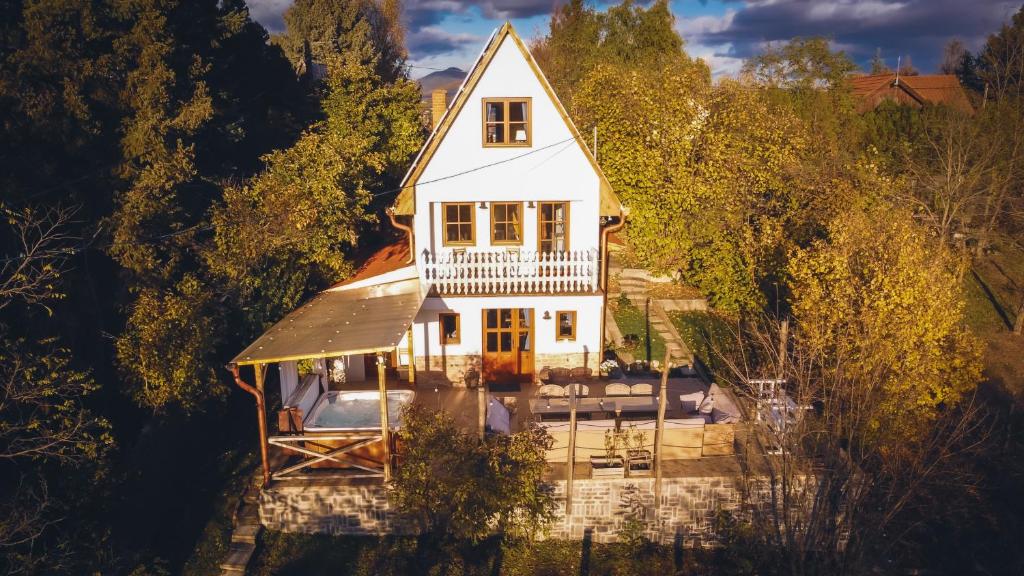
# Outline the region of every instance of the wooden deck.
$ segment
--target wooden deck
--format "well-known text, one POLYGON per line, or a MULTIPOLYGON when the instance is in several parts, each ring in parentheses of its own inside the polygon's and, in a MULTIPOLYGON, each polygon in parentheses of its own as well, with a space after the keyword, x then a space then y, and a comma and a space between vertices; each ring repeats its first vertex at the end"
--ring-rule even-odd
MULTIPOLYGON (((485 408, 489 395, 509 409, 512 432, 522 430, 539 417, 530 411, 530 400, 539 398, 539 386, 532 384, 511 387, 457 388, 448 386, 410 385, 407 381, 388 378, 388 390, 410 389, 417 392, 413 402, 434 409, 443 409, 453 416, 457 424, 464 429, 475 431, 480 429, 482 419, 481 410, 485 408)), ((665 462, 665 476, 685 476, 706 474, 708 469, 732 468, 736 466, 735 456, 713 456, 715 457, 665 462)), ((680 406, 679 395, 699 391, 707 392, 707 386, 698 378, 670 378, 668 381, 666 419, 683 418, 688 416, 680 406)), ((616 380, 590 380, 584 383, 589 387, 587 398, 605 397, 605 387, 612 382, 620 382, 632 385, 640 383, 652 384, 653 396, 658 397, 660 382, 656 375, 649 378, 633 377, 616 380)), ((327 470, 310 470, 308 475, 300 479, 282 479, 274 481, 322 483, 378 482, 378 479, 356 478, 341 478, 327 470)), ((369 382, 346 383, 344 390, 377 390, 377 383, 369 382)), ((551 478, 564 477, 564 458, 562 463, 551 462, 551 478)), ((589 464, 577 462, 574 477, 582 478, 589 477, 589 464)), ((275 470, 284 464, 283 451, 272 449, 275 470)))

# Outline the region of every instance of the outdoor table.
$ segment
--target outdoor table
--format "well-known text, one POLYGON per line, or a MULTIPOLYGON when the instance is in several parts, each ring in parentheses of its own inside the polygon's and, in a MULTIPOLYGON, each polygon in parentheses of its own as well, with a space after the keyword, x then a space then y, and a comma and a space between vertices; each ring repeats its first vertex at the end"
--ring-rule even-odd
MULTIPOLYGON (((613 412, 618 416, 624 413, 643 413, 658 412, 657 398, 653 396, 638 396, 634 397, 624 397, 576 398, 576 413, 589 414, 599 412, 613 412)), ((530 400, 530 411, 536 415, 545 415, 568 414, 570 411, 569 398, 536 398, 530 400)))

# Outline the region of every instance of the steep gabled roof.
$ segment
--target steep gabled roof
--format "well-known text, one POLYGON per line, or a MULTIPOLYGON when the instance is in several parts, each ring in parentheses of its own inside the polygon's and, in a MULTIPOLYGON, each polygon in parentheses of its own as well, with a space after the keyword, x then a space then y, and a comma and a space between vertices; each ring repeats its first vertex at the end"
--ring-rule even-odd
POLYGON ((400 192, 394 204, 395 214, 410 215, 415 212, 415 187, 421 175, 467 102, 471 94, 506 38, 510 38, 526 60, 594 170, 598 176, 600 184, 600 216, 621 216, 622 206, 603 172, 544 75, 523 42, 508 21, 494 32, 439 123, 430 136, 403 180, 400 192))
POLYGON ((883 100, 889 98, 908 103, 946 105, 972 113, 973 108, 957 77, 953 75, 922 75, 900 76, 898 80, 895 72, 855 77, 850 80, 854 96, 861 100, 861 110, 871 110, 883 100), (906 97, 897 96, 896 91, 902 92, 906 97))

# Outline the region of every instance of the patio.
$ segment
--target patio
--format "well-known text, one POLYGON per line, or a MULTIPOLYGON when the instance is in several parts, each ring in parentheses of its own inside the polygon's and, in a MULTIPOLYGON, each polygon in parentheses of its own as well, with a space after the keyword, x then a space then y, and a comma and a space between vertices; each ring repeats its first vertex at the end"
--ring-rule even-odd
MULTIPOLYGON (((510 432, 518 432, 536 421, 548 429, 556 443, 547 457, 553 468, 564 467, 568 457, 568 398, 542 396, 542 385, 529 384, 492 390, 488 387, 468 388, 418 386, 389 375, 386 381, 389 398, 401 391, 413 392, 412 403, 449 412, 462 429, 483 432, 488 426, 488 411, 507 410, 510 432)), ((603 452, 604 429, 641 430, 645 435, 648 449, 653 452, 660 382, 656 374, 649 377, 628 377, 611 381, 593 379, 586 381, 586 395, 577 399, 577 429, 575 453, 578 474, 589 466, 589 457, 603 452), (649 395, 620 396, 622 383, 634 390, 651 390, 649 395)), ((691 467, 666 464, 675 460, 696 460, 711 455, 733 454, 734 424, 716 424, 695 414, 696 404, 685 406, 680 398, 706 394, 710 388, 697 378, 668 378, 666 392, 664 461, 666 473, 681 472, 691 467)), ((337 432, 309 430, 289 432, 279 419, 279 429, 272 432, 274 479, 312 480, 317 478, 350 481, 366 475, 354 470, 343 472, 337 466, 353 462, 339 450, 332 459, 323 455, 343 445, 334 443, 337 432), (281 471, 302 472, 282 475, 281 471), (311 466, 309 460, 320 460, 311 466)), ((379 392, 379 381, 362 381, 336 385, 321 393, 321 398, 338 393, 379 392)), ((355 442, 380 441, 380 428, 373 432, 347 432, 350 447, 355 442)), ((736 407, 729 392, 719 390, 716 401, 721 406, 736 407)), ((375 451, 361 455, 363 461, 357 467, 367 466, 367 458, 378 463, 383 455, 375 451)))

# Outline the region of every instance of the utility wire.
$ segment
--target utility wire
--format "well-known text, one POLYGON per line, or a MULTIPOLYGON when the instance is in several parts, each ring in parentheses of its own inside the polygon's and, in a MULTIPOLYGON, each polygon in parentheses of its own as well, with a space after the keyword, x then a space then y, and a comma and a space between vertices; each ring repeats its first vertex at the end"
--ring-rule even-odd
MULTIPOLYGON (((463 171, 416 183, 416 187, 448 180, 518 160, 537 153, 566 143, 575 140, 575 135, 566 139, 528 151, 512 157, 471 168, 463 171)), ((150 242, 167 239, 192 232, 202 232, 212 230, 214 225, 210 224, 202 226, 197 224, 187 228, 156 236, 145 238, 141 241, 150 242)), ((75 247, 69 247, 62 250, 65 254, 75 254, 91 246, 102 249, 110 246, 109 244, 104 246, 96 246, 94 242, 96 233, 93 238, 75 247)), ((413 185, 407 185, 369 195, 373 198, 381 197, 415 187, 413 185)), ((19 256, 0 259, 0 264, 18 260, 19 256)))

